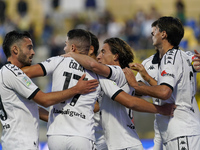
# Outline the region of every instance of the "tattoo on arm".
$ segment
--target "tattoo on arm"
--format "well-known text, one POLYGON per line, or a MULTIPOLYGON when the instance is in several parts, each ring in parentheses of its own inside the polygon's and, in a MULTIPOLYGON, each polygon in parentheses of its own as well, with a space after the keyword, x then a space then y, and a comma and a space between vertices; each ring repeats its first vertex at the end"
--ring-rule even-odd
POLYGON ((143 84, 139 82, 138 81, 138 86, 143 86, 145 84, 143 84))
POLYGON ((150 81, 150 77, 147 81, 149 84, 151 80, 150 81))

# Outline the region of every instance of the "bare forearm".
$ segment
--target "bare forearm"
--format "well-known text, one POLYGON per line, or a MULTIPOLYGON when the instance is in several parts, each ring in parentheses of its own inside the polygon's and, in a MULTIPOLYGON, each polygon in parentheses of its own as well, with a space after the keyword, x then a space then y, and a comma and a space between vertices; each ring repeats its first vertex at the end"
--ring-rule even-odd
POLYGON ((71 57, 73 58, 79 63, 86 69, 94 71, 92 69, 91 63, 97 63, 96 60, 95 60, 92 58, 86 55, 74 53, 70 53, 71 57))
POLYGON ((46 109, 39 107, 39 115, 40 119, 46 122, 48 122, 48 117, 49 113, 46 109))
POLYGON ((139 93, 143 94, 144 95, 148 95, 152 97, 158 98, 164 100, 168 99, 171 96, 172 90, 168 87, 164 85, 146 86, 148 85, 141 84, 139 81, 136 86, 136 84, 131 84, 132 87, 136 89, 135 90, 139 93))
POLYGON ((76 87, 71 87, 73 88, 70 88, 66 90, 56 92, 44 93, 41 91, 38 92, 33 99, 35 101, 39 104, 45 107, 49 107, 50 106, 64 101, 71 98, 80 92, 78 91, 77 91, 76 87))
POLYGON ((110 73, 110 68, 108 66, 98 63, 97 61, 90 57, 89 56, 75 53, 70 53, 72 57, 73 58, 79 63, 86 69, 90 70, 99 75, 101 75, 105 77, 108 77, 110 73))
POLYGON ((145 76, 144 77, 142 76, 144 80, 150 84, 151 86, 156 85, 157 85, 157 81, 154 79, 149 75, 145 76))
POLYGON ((21 68, 24 73, 30 78, 38 77, 43 76, 44 76, 44 73, 40 65, 39 64, 35 64, 37 65, 28 66, 21 68))
POLYGON ((158 113, 158 109, 157 108, 154 104, 150 103, 143 99, 136 97, 130 95, 124 92, 122 92, 115 97, 115 101, 116 101, 128 108, 129 108, 136 111, 143 112, 154 113, 158 113))

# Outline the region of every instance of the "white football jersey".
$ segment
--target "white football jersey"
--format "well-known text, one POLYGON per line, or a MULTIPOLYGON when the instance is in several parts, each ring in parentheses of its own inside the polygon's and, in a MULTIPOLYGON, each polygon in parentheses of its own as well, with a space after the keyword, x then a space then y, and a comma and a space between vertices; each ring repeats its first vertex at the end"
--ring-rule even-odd
POLYGON ((166 85, 170 87, 173 91, 171 97, 167 100, 163 101, 163 103, 176 103, 177 107, 174 112, 174 117, 164 116, 157 113, 156 118, 157 124, 164 143, 174 138, 181 136, 199 135, 200 131, 199 112, 195 111, 194 107, 197 107, 195 103, 195 95, 196 91, 195 82, 195 77, 192 66, 190 60, 185 52, 176 49, 172 49, 167 52, 163 57, 158 71, 158 85, 166 85))
MULTIPOLYGON (((99 85, 94 92, 91 92, 87 94, 81 95, 79 94, 65 101, 58 104, 54 105, 50 108, 50 111, 48 125, 48 130, 47 135, 66 135, 81 136, 89 139, 95 141, 94 132, 94 120, 93 118, 94 114, 93 109, 94 111, 94 105, 99 95, 101 89, 99 85)), ((98 76, 94 73, 90 71, 86 70, 77 62, 73 58, 69 57, 67 58, 58 56, 56 57, 52 57, 41 63, 43 69, 45 74, 52 74, 52 91, 60 91, 75 86, 82 75, 86 73, 85 79, 88 80, 94 79, 98 79, 98 76)), ((116 87, 116 91, 109 91, 109 97, 113 96, 120 88, 116 87)))
MULTIPOLYGON (((131 110, 129 114, 129 109, 117 102, 112 99, 116 98, 114 94, 112 98, 107 97, 109 96, 104 95, 102 99, 101 109, 102 115, 102 124, 104 131, 106 141, 108 148, 108 149, 112 150, 128 148, 129 147, 133 147, 137 145, 140 145, 141 143, 135 129, 135 127, 131 120, 132 120, 132 112, 131 110)), ((113 80, 113 84, 117 84, 123 90, 131 95, 133 95, 135 90, 129 86, 126 79, 121 67, 117 66, 109 66, 111 69, 111 73, 109 77, 109 79, 113 80)), ((106 94, 108 91, 103 87, 108 86, 104 81, 105 84, 101 84, 103 90, 106 94)), ((111 90, 112 88, 113 87, 108 88, 111 90)))
MULTIPOLYGON (((160 61, 159 58, 159 54, 157 51, 157 53, 149 57, 142 62, 142 64, 149 75, 157 81, 158 75, 158 66, 160 61)), ((146 84, 146 85, 150 85, 149 84, 148 82, 144 80, 140 74, 141 73, 137 73, 136 78, 137 81, 140 81, 146 84)), ((160 104, 160 100, 157 98, 152 98, 154 104, 158 105, 160 104)))
MULTIPOLYGON (((102 118, 100 109, 98 112, 94 113, 94 117, 95 125, 94 123, 95 131, 95 144, 102 144, 100 143, 105 142, 104 132, 102 126, 102 118)), ((102 98, 102 97, 104 93, 102 90, 101 93, 100 92, 97 102, 98 100, 99 106, 101 106, 102 98)))
POLYGON ((1 68, 0 73, 0 117, 3 129, 1 138, 2 148, 6 150, 13 150, 13 149, 17 150, 28 149, 37 150, 38 148, 39 137, 38 122, 39 118, 38 107, 35 102, 31 100, 39 90, 38 88, 24 72, 16 66, 12 64, 8 63, 1 68))
MULTIPOLYGON (((149 57, 142 62, 142 64, 150 76, 156 80, 157 80, 158 76, 158 67, 160 62, 159 58, 159 54, 157 51, 157 53, 149 57)), ((155 135, 154 140, 158 142, 158 141, 162 141, 160 136, 160 133, 158 129, 156 120, 154 121, 154 125, 155 135)), ((149 83, 144 80, 140 74, 141 73, 137 73, 136 78, 137 81, 141 81, 147 85, 149 85, 149 83)), ((194 53, 190 51, 187 51, 186 54, 187 54, 191 64, 192 60, 193 58, 194 60, 194 53)), ((198 113, 199 111, 199 109, 196 101, 195 99, 193 105, 194 111, 198 113)), ((159 105, 160 105, 161 100, 160 100, 157 98, 151 98, 153 99, 153 103, 159 105)), ((200 120, 200 117, 198 117, 199 118, 200 120)), ((195 75, 196 77, 196 74, 195 75)))

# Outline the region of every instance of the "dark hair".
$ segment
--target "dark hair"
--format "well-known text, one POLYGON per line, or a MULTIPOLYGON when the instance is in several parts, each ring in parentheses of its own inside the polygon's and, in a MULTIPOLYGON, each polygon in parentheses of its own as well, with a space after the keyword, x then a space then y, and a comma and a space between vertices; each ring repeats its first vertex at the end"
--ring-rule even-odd
POLYGON ((184 29, 182 24, 180 20, 177 18, 169 17, 165 16, 160 18, 159 19, 152 23, 152 27, 156 27, 156 26, 158 27, 160 32, 165 31, 166 31, 167 37, 168 42, 172 45, 174 46, 178 46, 180 42, 184 35, 184 29))
POLYGON ((11 51, 10 49, 13 44, 18 42, 24 39, 25 38, 31 38, 31 34, 30 36, 29 32, 26 31, 22 32, 14 31, 10 31, 12 32, 8 32, 5 37, 3 43, 3 49, 5 54, 7 58, 11 56, 11 51))
POLYGON ((91 43, 91 41, 90 34, 86 31, 82 29, 74 29, 70 30, 67 34, 68 40, 72 42, 72 43, 76 45, 77 49, 78 50, 82 53, 88 53, 91 43))
POLYGON ((109 38, 104 41, 104 45, 106 42, 110 47, 110 51, 111 49, 112 54, 118 54, 118 57, 121 68, 129 67, 128 64, 132 62, 133 62, 134 59, 133 50, 126 42, 118 38, 109 38))
POLYGON ((98 39, 94 34, 89 31, 88 31, 90 35, 91 39, 91 44, 94 48, 94 53, 96 57, 99 49, 99 43, 98 39))

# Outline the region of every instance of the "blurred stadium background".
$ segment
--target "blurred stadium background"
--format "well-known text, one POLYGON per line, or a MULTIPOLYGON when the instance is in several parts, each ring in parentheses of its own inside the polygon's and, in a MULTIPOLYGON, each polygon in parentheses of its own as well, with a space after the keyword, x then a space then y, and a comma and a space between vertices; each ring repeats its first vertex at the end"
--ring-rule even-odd
MULTIPOLYGON (((122 0, 43 0, 0 0, 0 66, 2 66, 6 61, 2 48, 2 42, 6 33, 12 30, 25 30, 30 32, 33 36, 34 48, 36 54, 34 58, 34 63, 42 61, 49 57, 59 55, 63 53, 63 50, 66 34, 71 28, 81 28, 89 30, 99 37, 100 45, 102 45, 104 39, 111 37, 119 37, 125 40, 134 49, 135 57, 135 62, 140 62, 151 55, 155 53, 151 39, 151 23, 162 15, 178 17, 184 25, 185 29, 185 34, 183 39, 180 44, 181 49, 193 51, 195 49, 200 50, 200 0, 122 0)), ((136 128, 140 138, 151 143, 147 149, 150 149, 154 135, 153 126, 154 115, 145 113, 139 113, 135 112, 134 117, 136 128)), ((42 77, 33 80, 43 91, 50 92, 51 86, 50 77, 42 77)), ((41 147, 45 147, 46 137, 46 123, 41 121, 40 124, 40 135, 41 147)), ((200 105, 200 76, 197 74, 197 93, 196 97, 199 105, 200 105)), ((152 100, 148 97, 143 97, 150 101, 152 100)))

